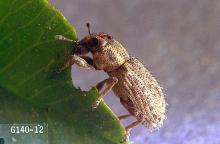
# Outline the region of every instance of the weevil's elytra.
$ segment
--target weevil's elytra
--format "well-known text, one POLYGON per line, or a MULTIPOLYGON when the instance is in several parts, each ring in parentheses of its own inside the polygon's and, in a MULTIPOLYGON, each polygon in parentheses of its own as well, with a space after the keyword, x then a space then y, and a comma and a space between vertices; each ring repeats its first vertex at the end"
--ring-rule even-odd
MULTIPOLYGON (((100 93, 98 99, 93 103, 92 107, 96 108, 103 96, 104 96, 112 89, 117 97, 119 98, 122 105, 127 109, 130 114, 127 114, 117 117, 121 120, 134 115, 138 120, 130 124, 125 128, 127 132, 133 127, 141 123, 151 130, 157 129, 162 126, 163 122, 166 118, 165 114, 166 112, 166 104, 164 96, 162 89, 159 85, 156 80, 150 72, 138 59, 134 57, 129 55, 124 47, 116 40, 111 36, 103 32, 99 33, 90 33, 89 23, 88 25, 89 35, 85 37, 81 40, 77 42, 73 42, 76 47, 75 54, 71 56, 65 61, 63 65, 59 70, 61 71, 69 67, 70 65, 75 64, 83 68, 93 68, 96 70, 102 70, 108 74, 110 77, 97 84, 97 88, 100 93), (92 53, 92 58, 84 55, 90 52, 92 53), (101 92, 101 90, 106 83, 107 87, 101 92)), ((62 36, 58 35, 55 39, 63 40, 72 41, 62 36)))
POLYGON ((119 96, 120 100, 126 109, 132 114, 136 116, 138 120, 142 120, 142 122, 144 125, 152 130, 158 128, 162 125, 162 123, 165 118, 165 109, 166 105, 162 91, 162 89, 158 84, 155 79, 151 74, 144 66, 143 64, 138 61, 135 57, 130 57, 130 59, 123 65, 119 68, 115 70, 108 73, 111 77, 117 77, 118 79, 118 83, 113 87, 113 91, 119 96))

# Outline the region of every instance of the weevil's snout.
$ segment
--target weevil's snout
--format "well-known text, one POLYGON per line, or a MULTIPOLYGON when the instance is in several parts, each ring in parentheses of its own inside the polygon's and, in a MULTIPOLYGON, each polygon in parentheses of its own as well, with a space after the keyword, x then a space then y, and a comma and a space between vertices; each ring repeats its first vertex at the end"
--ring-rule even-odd
POLYGON ((106 43, 107 42, 103 41, 101 37, 100 37, 96 34, 92 34, 87 36, 86 37, 79 41, 77 47, 80 49, 85 49, 89 52, 95 53, 95 52, 100 50, 106 43))
POLYGON ((107 44, 113 40, 113 37, 103 32, 99 33, 92 33, 91 35, 91 33, 79 41, 75 43, 76 50, 76 54, 85 54, 89 52, 93 53, 93 54, 103 49, 105 46, 107 44))
POLYGON ((90 36, 86 41, 86 45, 89 50, 91 50, 95 47, 98 47, 99 45, 99 39, 95 37, 90 36))
POLYGON ((85 46, 84 44, 80 43, 80 40, 79 42, 75 42, 74 45, 75 48, 74 53, 78 55, 83 55, 88 53, 89 51, 85 46))

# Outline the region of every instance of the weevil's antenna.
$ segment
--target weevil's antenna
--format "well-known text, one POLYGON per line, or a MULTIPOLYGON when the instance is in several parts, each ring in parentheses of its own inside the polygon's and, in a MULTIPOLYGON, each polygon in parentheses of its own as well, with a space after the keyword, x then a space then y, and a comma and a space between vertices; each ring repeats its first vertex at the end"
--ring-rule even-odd
POLYGON ((88 23, 86 23, 86 24, 88 31, 89 35, 91 36, 90 28, 90 24, 88 23))

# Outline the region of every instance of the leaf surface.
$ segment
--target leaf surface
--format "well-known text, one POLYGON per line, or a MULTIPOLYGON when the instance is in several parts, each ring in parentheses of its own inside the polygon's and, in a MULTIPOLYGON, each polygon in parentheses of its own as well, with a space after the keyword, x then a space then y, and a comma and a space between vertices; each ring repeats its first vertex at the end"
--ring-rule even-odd
MULTIPOLYGON (((60 13, 45 0, 14 0, 10 1, 6 0, 1 0, 0 3, 0 124, 24 123, 31 124, 41 123, 48 124, 48 139, 49 143, 58 144, 62 143, 67 144, 71 143, 76 144, 111 144, 120 143, 124 136, 124 130, 115 116, 109 108, 102 102, 96 110, 91 111, 91 106, 98 94, 95 87, 88 92, 84 92, 74 87, 72 82, 69 69, 61 73, 57 73, 56 70, 63 62, 66 56, 70 55, 73 49, 71 43, 58 41, 53 40, 55 35, 60 34, 77 41, 77 35, 75 30, 60 13)), ((13 136, 18 142, 29 143, 36 139, 38 143, 45 143, 45 139, 41 140, 36 134, 21 135, 5 134, 4 131, 0 131, 0 137, 5 136, 5 141, 10 142, 13 136)))

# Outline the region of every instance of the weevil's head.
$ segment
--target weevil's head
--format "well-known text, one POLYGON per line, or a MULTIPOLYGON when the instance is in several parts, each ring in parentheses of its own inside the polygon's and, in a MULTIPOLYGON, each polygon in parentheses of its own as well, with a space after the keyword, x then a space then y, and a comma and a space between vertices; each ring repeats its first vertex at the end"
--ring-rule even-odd
POLYGON ((89 25, 87 24, 89 32, 89 35, 85 37, 81 40, 77 42, 76 43, 76 54, 86 54, 90 52, 91 52, 93 56, 93 60, 94 66, 98 69, 103 70, 107 72, 109 72, 121 66, 125 61, 129 59, 129 56, 125 48, 116 40, 111 36, 103 32, 97 33, 90 33, 89 25))

